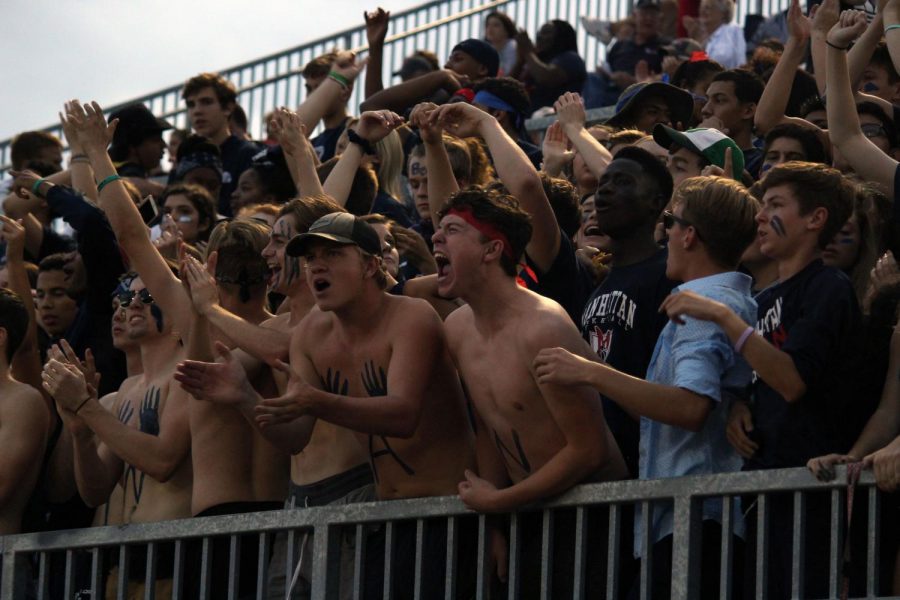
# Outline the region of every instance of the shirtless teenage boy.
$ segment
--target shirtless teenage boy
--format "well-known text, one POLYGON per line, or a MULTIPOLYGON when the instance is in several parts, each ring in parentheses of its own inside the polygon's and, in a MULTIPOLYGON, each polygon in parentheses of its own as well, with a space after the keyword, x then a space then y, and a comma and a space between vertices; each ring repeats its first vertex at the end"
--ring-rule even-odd
MULTIPOLYGON (((515 279, 518 262, 531 235, 530 218, 512 197, 499 192, 471 189, 455 193, 440 214, 440 229, 434 236, 435 256, 439 266, 438 282, 440 295, 460 297, 469 304, 452 313, 445 323, 449 345, 475 410, 479 476, 469 471, 459 486, 460 497, 468 506, 482 512, 504 512, 560 494, 582 482, 620 479, 626 476, 624 461, 605 423, 598 395, 587 387, 567 387, 539 384, 531 366, 543 343, 561 344, 582 357, 591 354, 561 305, 518 286, 515 279)), ((559 573, 571 544, 557 544, 553 598, 571 594, 571 572, 559 573)), ((541 570, 528 564, 530 543, 526 538, 523 553, 521 594, 535 594, 540 586, 530 578, 541 570)), ((494 534, 495 549, 501 543, 494 534)))

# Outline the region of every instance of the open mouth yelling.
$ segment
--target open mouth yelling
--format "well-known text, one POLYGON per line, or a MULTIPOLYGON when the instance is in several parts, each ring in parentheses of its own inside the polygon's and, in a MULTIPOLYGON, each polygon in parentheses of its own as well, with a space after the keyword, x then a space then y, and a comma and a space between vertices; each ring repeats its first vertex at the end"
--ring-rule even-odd
POLYGON ((595 225, 591 225, 586 227, 584 231, 584 237, 601 236, 602 232, 599 227, 600 226, 595 225))
POLYGON ((321 277, 317 277, 313 279, 312 284, 313 290, 318 294, 323 292, 330 288, 331 284, 327 279, 321 277))
POLYGON ((437 267, 437 271, 438 281, 440 282, 446 278, 450 274, 451 266, 449 258, 441 252, 435 252, 434 256, 437 267))

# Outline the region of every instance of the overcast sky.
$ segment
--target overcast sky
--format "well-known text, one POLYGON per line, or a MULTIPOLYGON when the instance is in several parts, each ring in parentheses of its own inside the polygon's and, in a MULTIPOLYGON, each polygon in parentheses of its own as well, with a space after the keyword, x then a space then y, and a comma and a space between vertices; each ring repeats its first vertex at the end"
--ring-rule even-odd
MULTIPOLYGON (((376 7, 379 0, 268 0, 261 2, 230 0, 186 0, 179 2, 155 0, 0 0, 0 140, 19 132, 53 124, 65 100, 75 97, 83 101, 96 100, 106 107, 178 83, 199 72, 222 69, 278 51, 309 42, 363 22, 362 11, 376 7)), ((381 5, 394 13, 425 2, 424 0, 381 0, 381 5)))

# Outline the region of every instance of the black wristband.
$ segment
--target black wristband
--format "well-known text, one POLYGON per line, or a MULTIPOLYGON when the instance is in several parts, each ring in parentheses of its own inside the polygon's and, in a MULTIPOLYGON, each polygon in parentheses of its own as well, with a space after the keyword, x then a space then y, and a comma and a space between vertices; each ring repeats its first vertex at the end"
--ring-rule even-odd
POLYGON ((348 141, 359 146, 365 155, 376 155, 376 151, 368 141, 359 136, 357 132, 348 128, 347 131, 348 137, 348 141))
POLYGON ((79 406, 74 410, 74 414, 77 415, 78 413, 89 400, 93 397, 89 394, 87 398, 79 404, 79 406))
POLYGON ((826 39, 825 44, 826 42, 826 45, 834 49, 841 51, 845 51, 849 49, 849 46, 845 47, 841 47, 831 43, 831 42, 826 39))

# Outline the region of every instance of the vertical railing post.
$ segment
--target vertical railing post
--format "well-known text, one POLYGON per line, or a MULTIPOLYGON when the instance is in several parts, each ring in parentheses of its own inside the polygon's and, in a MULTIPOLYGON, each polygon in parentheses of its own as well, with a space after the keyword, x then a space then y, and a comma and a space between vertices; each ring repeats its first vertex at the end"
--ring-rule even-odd
MULTIPOLYGON (((691 496, 676 496, 674 503, 674 525, 672 551, 672 573, 671 594, 672 600, 686 600, 697 597, 699 589, 701 534, 701 521, 702 505, 700 501, 691 496)), ((652 553, 652 547, 647 547, 644 552, 652 553)))
POLYGON ((0 598, 12 600, 17 600, 24 597, 26 580, 22 572, 24 570, 27 558, 20 553, 13 550, 4 548, 2 567, 2 580, 0 580, 0 598))
POLYGON ((329 600, 336 598, 339 586, 340 553, 341 549, 339 538, 339 529, 337 525, 322 521, 315 524, 313 531, 313 547, 311 597, 316 599, 329 600))

